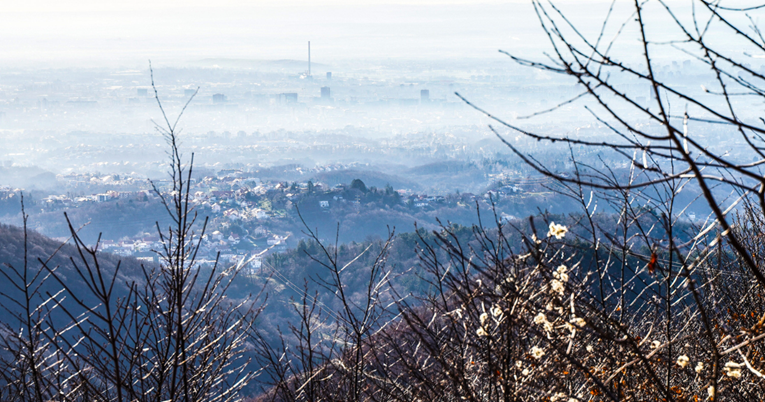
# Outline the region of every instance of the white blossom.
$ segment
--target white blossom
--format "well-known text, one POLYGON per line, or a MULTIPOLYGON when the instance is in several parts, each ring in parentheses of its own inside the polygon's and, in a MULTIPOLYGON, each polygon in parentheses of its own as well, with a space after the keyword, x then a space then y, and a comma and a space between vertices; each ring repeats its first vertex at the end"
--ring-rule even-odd
POLYGON ((536 346, 534 346, 533 348, 532 346, 531 352, 532 356, 536 359, 540 359, 541 357, 545 355, 545 354, 544 350, 536 346))
POLYGON ((476 334, 480 337, 487 336, 487 334, 483 327, 480 327, 476 332, 476 334))
POLYGON ((583 318, 579 317, 575 317, 570 321, 579 327, 583 327, 586 325, 586 321, 583 318))
POLYGON ((553 279, 550 284, 550 288, 552 292, 558 293, 559 295, 563 295, 565 288, 563 284, 560 280, 556 279, 553 279))
POLYGON ((556 224, 552 221, 549 226, 549 230, 547 236, 549 237, 553 236, 557 239, 561 239, 564 237, 568 230, 566 226, 556 224))
POLYGON ((562 401, 566 398, 566 394, 562 392, 557 392, 559 393, 554 394, 550 399, 551 402, 555 402, 562 401))
POLYGON ((562 282, 567 282, 569 278, 569 277, 567 273, 567 267, 564 265, 560 265, 554 273, 553 271, 553 277, 561 281, 562 282))
POLYGON ((532 242, 533 240, 535 244, 541 244, 542 241, 538 239, 535 233, 533 233, 532 236, 532 242))
POLYGON ((485 323, 489 316, 488 317, 488 313, 483 312, 479 317, 479 319, 482 326, 485 323))
POLYGON ((741 366, 743 366, 743 364, 741 364, 730 361, 725 364, 725 366, 723 369, 727 376, 735 379, 739 379, 742 375, 741 370, 741 366))
POLYGON ((695 368, 696 373, 700 373, 704 370, 704 366, 703 362, 698 362, 695 368))
POLYGON ((548 321, 545 314, 541 312, 539 312, 534 318, 533 322, 536 324, 540 325, 548 321))
POLYGON ((689 361, 689 360, 688 356, 684 355, 682 355, 677 358, 677 362, 676 362, 679 367, 684 368, 688 365, 689 361))
POLYGON ((503 314, 502 310, 499 306, 495 306, 490 309, 490 310, 492 314, 494 317, 498 317, 502 315, 503 314))

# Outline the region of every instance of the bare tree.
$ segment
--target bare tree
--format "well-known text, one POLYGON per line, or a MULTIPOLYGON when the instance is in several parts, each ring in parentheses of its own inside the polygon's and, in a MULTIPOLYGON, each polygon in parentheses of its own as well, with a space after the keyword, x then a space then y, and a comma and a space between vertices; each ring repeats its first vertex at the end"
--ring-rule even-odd
MULTIPOLYGON (((376 394, 372 385, 384 371, 376 363, 373 350, 378 335, 393 318, 387 305, 395 300, 388 290, 392 273, 386 265, 388 251, 396 233, 392 229, 387 238, 379 243, 371 243, 361 252, 344 261, 339 252, 339 227, 336 233, 335 244, 325 245, 315 232, 303 221, 306 236, 319 247, 317 255, 306 254, 324 270, 311 278, 311 282, 328 295, 333 295, 334 302, 320 300, 318 291, 313 294, 309 293, 309 282, 306 278, 301 299, 294 307, 300 322, 288 324, 292 337, 281 335, 281 344, 274 348, 259 332, 252 333, 258 346, 259 361, 270 374, 270 380, 265 382, 271 387, 261 399, 315 401, 324 400, 351 401, 364 400, 376 394), (364 275, 363 292, 357 292, 349 288, 350 276, 355 275, 364 275), (370 253, 372 262, 362 267, 358 267, 360 258, 370 253)), ((275 269, 273 273, 294 286, 289 279, 282 276, 275 269)))
POLYGON ((210 268, 204 268, 197 263, 197 256, 207 223, 206 218, 198 234, 195 230, 197 215, 190 202, 193 156, 185 163, 180 152, 177 124, 194 96, 189 99, 173 123, 168 119, 154 84, 152 71, 152 85, 164 122, 155 126, 168 142, 170 189, 165 191, 151 184, 174 223, 165 229, 156 224, 163 248, 155 251, 161 259, 158 267, 142 267, 140 272, 123 273, 120 264, 108 268, 101 263, 98 242, 92 247, 85 244, 74 227, 69 223, 72 241, 78 258, 71 258, 67 276, 59 267, 50 267, 47 261, 39 260, 40 269, 33 269, 26 260, 23 268, 11 268, 1 271, 21 293, 21 297, 7 296, 8 300, 20 307, 10 310, 17 322, 7 324, 4 348, 13 358, 2 365, 3 389, 9 400, 126 401, 241 401, 240 391, 258 373, 251 370, 246 354, 246 337, 260 311, 259 295, 233 301, 226 295, 246 261, 227 268, 216 263, 210 268), (45 281, 62 289, 55 293, 39 290, 45 281))

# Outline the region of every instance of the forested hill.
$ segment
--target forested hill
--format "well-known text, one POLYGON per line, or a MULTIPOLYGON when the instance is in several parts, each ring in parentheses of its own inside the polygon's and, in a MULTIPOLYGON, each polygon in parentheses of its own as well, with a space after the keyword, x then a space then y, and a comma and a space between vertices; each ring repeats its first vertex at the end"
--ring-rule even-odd
MULTIPOLYGON (((42 266, 39 260, 46 261, 49 267, 59 266, 59 270, 66 273, 72 265, 71 258, 79 262, 80 256, 75 246, 71 244, 66 244, 62 246, 60 241, 52 239, 31 230, 27 233, 28 246, 27 244, 29 268, 35 271, 42 266)), ((4 266, 9 265, 21 269, 24 263, 24 236, 23 229, 15 226, 0 224, 0 263, 4 266)), ((110 272, 121 259, 121 272, 140 272, 140 262, 134 258, 128 258, 106 253, 99 253, 99 263, 110 272)))
MULTIPOLYGON (((72 289, 84 289, 85 284, 74 268, 74 263, 84 268, 83 260, 75 245, 67 243, 63 245, 60 241, 49 238, 30 230, 27 234, 27 257, 30 281, 34 274, 43 268, 43 262, 52 269, 56 269, 58 276, 72 289)), ((0 269, 7 275, 17 280, 15 271, 21 273, 24 266, 24 229, 14 226, 0 224, 0 269)), ((122 257, 107 253, 98 253, 98 262, 103 271, 109 275, 114 272, 115 267, 120 264, 119 276, 115 283, 115 294, 119 295, 127 289, 127 284, 134 281, 141 282, 143 278, 140 261, 131 257, 122 257)), ((20 297, 19 290, 14 287, 4 275, 0 279, 0 293, 15 298, 20 297)), ((61 285, 50 277, 40 289, 39 297, 44 297, 46 292, 55 293, 61 289, 61 285)), ((0 314, 0 321, 8 323, 8 311, 2 310, 0 314)), ((3 299, 0 303, 6 306, 10 305, 7 299, 3 299)), ((92 264, 92 260, 86 256, 88 264, 92 264)), ((41 280, 44 274, 36 280, 41 280)))

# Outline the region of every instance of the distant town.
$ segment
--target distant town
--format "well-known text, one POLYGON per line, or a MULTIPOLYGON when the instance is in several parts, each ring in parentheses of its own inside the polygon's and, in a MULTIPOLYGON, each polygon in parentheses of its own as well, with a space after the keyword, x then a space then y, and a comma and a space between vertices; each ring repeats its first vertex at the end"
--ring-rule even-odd
MULTIPOLYGON (((460 208, 473 211, 476 201, 497 202, 523 194, 523 188, 538 187, 539 180, 528 180, 501 186, 480 195, 469 193, 442 195, 429 195, 406 190, 395 190, 389 185, 382 188, 368 187, 359 178, 346 184, 329 185, 310 181, 298 182, 262 181, 251 172, 228 169, 219 171, 216 175, 192 180, 189 196, 191 205, 202 215, 210 217, 209 230, 203 236, 195 235, 193 241, 200 244, 198 258, 201 263, 213 263, 216 258, 227 263, 242 261, 246 256, 258 255, 251 263, 251 267, 259 268, 261 256, 274 251, 284 251, 288 245, 294 245, 295 227, 284 223, 293 221, 296 209, 307 216, 319 214, 345 214, 391 208, 416 212, 436 211, 442 208, 460 208)), ((154 205, 161 203, 161 198, 152 188, 134 189, 138 186, 149 187, 145 179, 122 175, 67 174, 58 176, 57 180, 69 190, 64 194, 37 195, 27 207, 27 212, 33 214, 32 227, 43 224, 42 215, 51 219, 66 210, 70 215, 77 210, 93 211, 123 204, 154 205), (86 194, 81 190, 94 187, 112 188, 99 193, 86 194)), ((99 247, 102 251, 149 260, 156 260, 156 252, 163 244, 153 228, 154 222, 144 221, 143 231, 115 238, 108 236, 101 237, 99 247)), ((0 200, 18 200, 23 190, 4 186, 0 190, 0 200)), ((171 197, 164 181, 152 182, 165 198, 171 197)), ((142 219, 137 217, 115 217, 119 221, 142 219)), ((513 215, 502 213, 502 219, 514 219, 513 215)), ((66 240, 66 236, 56 236, 61 240, 66 240)), ((46 231, 42 225, 39 230, 46 231)))

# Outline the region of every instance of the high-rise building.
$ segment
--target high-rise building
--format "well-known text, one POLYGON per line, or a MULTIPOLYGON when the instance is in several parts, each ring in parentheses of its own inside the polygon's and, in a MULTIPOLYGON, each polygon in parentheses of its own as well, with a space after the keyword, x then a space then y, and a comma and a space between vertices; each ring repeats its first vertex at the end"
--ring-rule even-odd
POLYGON ((424 89, 420 91, 421 99, 421 103, 425 103, 429 102, 429 91, 428 89, 424 89))
POLYGON ((212 96, 213 102, 214 103, 225 103, 226 101, 226 96, 223 94, 215 94, 212 96))
POLYGON ((327 72, 326 75, 327 80, 331 80, 332 78, 332 72, 327 72))
POLYGON ((296 93, 280 93, 279 98, 281 103, 297 103, 298 98, 298 94, 296 93))
POLYGON ((321 98, 324 100, 328 100, 330 97, 331 96, 330 87, 324 86, 326 87, 321 87, 321 98))

